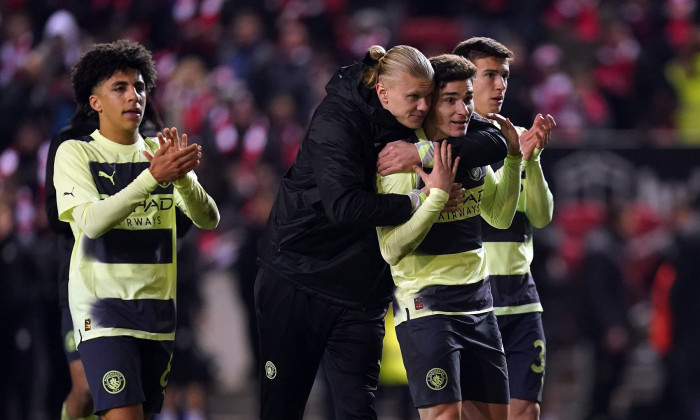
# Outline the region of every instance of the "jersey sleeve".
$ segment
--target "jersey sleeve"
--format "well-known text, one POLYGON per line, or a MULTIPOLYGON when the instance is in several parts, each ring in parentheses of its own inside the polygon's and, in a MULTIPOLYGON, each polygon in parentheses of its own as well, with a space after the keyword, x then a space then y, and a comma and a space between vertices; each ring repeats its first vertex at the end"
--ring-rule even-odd
POLYGON ((213 199, 209 196, 198 181, 195 173, 191 171, 184 177, 178 180, 173 183, 176 190, 176 203, 198 228, 209 230, 213 230, 217 226, 220 219, 220 215, 216 204, 213 199))
POLYGON ((67 222, 75 222, 78 226, 88 237, 93 239, 99 237, 125 219, 132 211, 134 207, 146 199, 158 184, 147 168, 139 176, 126 187, 114 195, 101 199, 91 175, 87 156, 76 141, 68 141, 60 146, 56 154, 54 173, 54 183, 57 193, 57 206, 60 220, 67 222))
MULTIPOLYGON (((413 214, 410 219, 402 224, 394 226, 377 227, 381 253, 384 259, 391 265, 395 265, 407 255, 415 250, 425 237, 442 210, 449 197, 448 193, 436 188, 432 188, 429 195, 418 209, 413 214)), ((412 191, 414 184, 414 173, 398 173, 386 176, 378 176, 378 192, 383 193, 395 193, 399 194, 412 191)))
POLYGON ((517 207, 520 191, 520 165, 522 160, 521 156, 514 156, 508 155, 504 161, 504 165, 499 177, 496 176, 490 166, 487 169, 484 184, 484 191, 481 203, 481 214, 485 221, 496 228, 503 229, 510 227, 517 207))
POLYGON ((99 201, 100 198, 88 167, 88 160, 82 149, 73 141, 65 142, 57 149, 54 166, 53 181, 56 192, 56 197, 57 215, 59 220, 67 222, 72 222, 72 212, 73 208, 81 203, 99 201))
POLYGON ((416 147, 419 153, 421 164, 423 168, 432 168, 434 161, 434 156, 435 142, 429 141, 424 141, 416 143, 416 147))
POLYGON ((553 214, 553 196, 544 177, 539 157, 542 149, 536 149, 532 158, 528 161, 523 161, 523 166, 525 173, 525 178, 522 182, 526 185, 522 192, 525 196, 525 204, 524 211, 527 217, 535 228, 542 228, 551 222, 553 214))

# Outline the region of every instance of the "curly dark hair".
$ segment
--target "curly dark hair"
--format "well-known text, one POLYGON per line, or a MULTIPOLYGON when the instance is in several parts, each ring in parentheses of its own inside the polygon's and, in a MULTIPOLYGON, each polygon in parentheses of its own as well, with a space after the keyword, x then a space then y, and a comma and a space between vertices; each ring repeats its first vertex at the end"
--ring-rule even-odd
POLYGON ((90 107, 89 98, 96 86, 108 79, 117 71, 135 69, 140 72, 144 80, 146 91, 149 92, 154 88, 157 77, 157 73, 151 53, 141 44, 125 40, 119 40, 111 43, 95 44, 91 49, 84 53, 72 69, 71 78, 75 97, 79 110, 86 115, 90 115, 95 111, 90 107))
POLYGON ((449 82, 465 80, 473 78, 476 74, 476 68, 473 63, 461 56, 453 54, 443 54, 438 56, 432 57, 429 60, 434 70, 434 76, 435 86, 441 89, 445 87, 449 82))

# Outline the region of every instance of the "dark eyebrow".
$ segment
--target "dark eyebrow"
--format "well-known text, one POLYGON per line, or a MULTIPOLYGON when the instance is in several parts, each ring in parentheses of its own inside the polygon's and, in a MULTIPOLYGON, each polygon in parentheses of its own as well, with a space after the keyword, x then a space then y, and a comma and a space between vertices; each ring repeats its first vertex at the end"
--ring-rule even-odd
POLYGON ((482 70, 484 72, 500 72, 500 69, 498 68, 487 68, 482 70))
MULTIPOLYGON (((129 82, 121 80, 113 83, 112 86, 113 88, 127 86, 129 85, 129 82)), ((141 81, 135 81, 134 86, 138 88, 143 88, 145 87, 145 83, 141 81)))
MULTIPOLYGON (((499 68, 487 68, 482 71, 482 73, 494 73, 501 74, 501 69, 499 68)), ((510 72, 508 71, 506 71, 502 73, 502 76, 507 78, 510 74, 510 72)))

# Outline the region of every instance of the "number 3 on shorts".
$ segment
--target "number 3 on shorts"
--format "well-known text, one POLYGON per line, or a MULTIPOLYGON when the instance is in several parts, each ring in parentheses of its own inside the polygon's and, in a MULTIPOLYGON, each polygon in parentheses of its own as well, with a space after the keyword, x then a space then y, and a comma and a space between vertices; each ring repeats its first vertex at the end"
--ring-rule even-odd
POLYGON ((160 379, 160 384, 164 389, 167 385, 168 381, 168 375, 171 369, 171 364, 173 356, 173 353, 171 353, 170 358, 165 371, 163 373, 160 379))
POLYGON ((539 356, 539 363, 533 363, 531 366, 532 371, 536 373, 540 373, 544 372, 545 366, 545 344, 543 340, 539 339, 533 343, 534 347, 540 349, 539 356))

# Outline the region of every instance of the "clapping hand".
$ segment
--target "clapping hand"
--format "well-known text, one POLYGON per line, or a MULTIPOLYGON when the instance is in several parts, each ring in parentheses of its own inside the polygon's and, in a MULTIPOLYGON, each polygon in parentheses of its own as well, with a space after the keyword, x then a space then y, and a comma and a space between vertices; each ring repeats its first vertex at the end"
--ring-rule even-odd
POLYGON ((188 145, 187 135, 184 133, 181 140, 176 127, 170 128, 166 128, 157 134, 160 146, 154 155, 147 151, 143 151, 144 155, 151 164, 149 169, 154 177, 159 183, 170 182, 180 179, 199 165, 201 156, 201 146, 194 144, 188 145))

